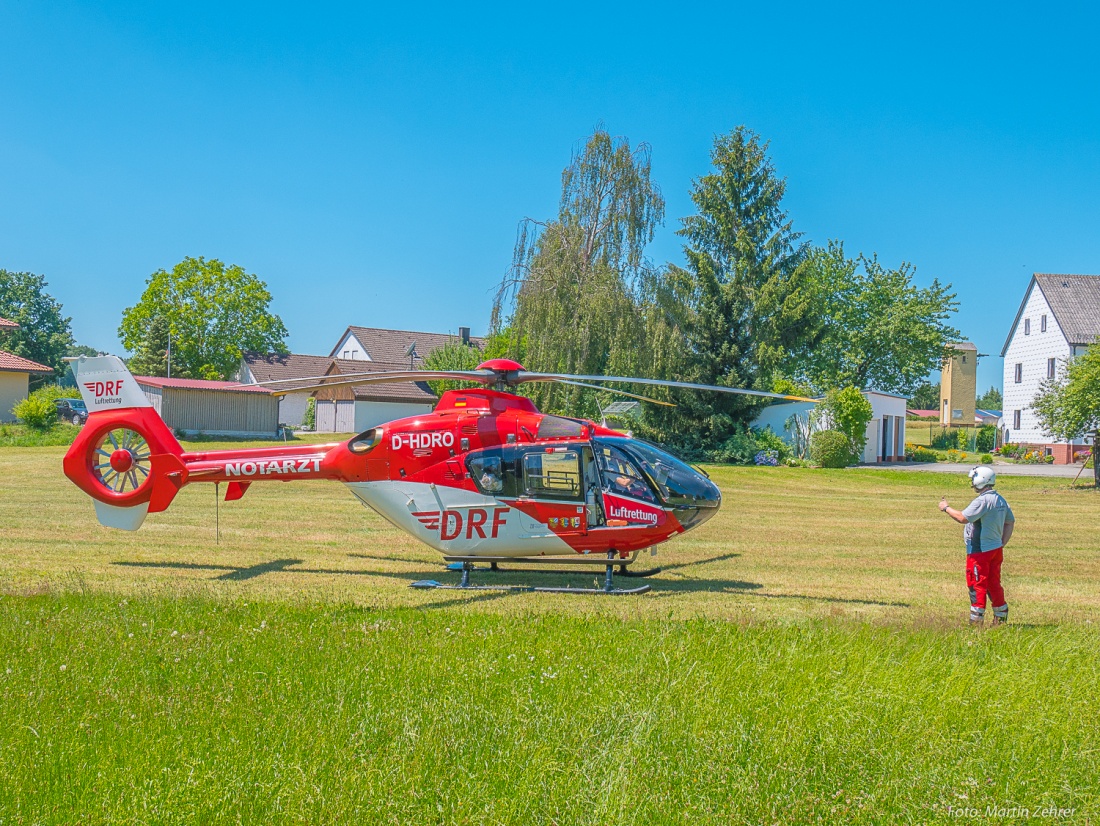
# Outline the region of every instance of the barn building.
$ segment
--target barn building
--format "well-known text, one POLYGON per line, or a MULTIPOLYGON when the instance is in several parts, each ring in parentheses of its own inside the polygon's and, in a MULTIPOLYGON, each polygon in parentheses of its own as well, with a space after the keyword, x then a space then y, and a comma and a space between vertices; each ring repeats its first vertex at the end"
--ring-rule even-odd
POLYGON ((1056 376, 1061 365, 1070 358, 1080 354, 1100 336, 1100 275, 1082 275, 1034 274, 1030 282, 1001 353, 1004 360, 1002 427, 1003 442, 1021 443, 1052 455, 1056 464, 1073 463, 1075 453, 1085 450, 1090 441, 1086 438, 1070 443, 1056 441, 1043 431, 1032 404, 1044 380, 1056 376))
MULTIPOLYGON (((400 383, 332 387, 316 390, 316 428, 317 432, 358 433, 380 424, 400 418, 430 413, 438 400, 425 382, 398 382, 400 383)), ((377 361, 333 359, 327 375, 333 376, 409 369, 406 365, 377 361)))
MULTIPOLYGON (((31 374, 41 375, 53 373, 52 368, 0 349, 0 422, 15 422, 13 407, 28 396, 30 378, 31 374)), ((20 329, 19 324, 0 317, 0 332, 20 329)))
MULTIPOLYGON (((237 379, 244 384, 254 384, 271 381, 284 381, 292 379, 304 379, 326 375, 333 362, 332 357, 300 354, 267 354, 245 353, 242 360, 237 379)), ((297 387, 308 386, 317 382, 303 381, 277 385, 279 390, 291 390, 279 401, 279 422, 293 428, 302 427, 312 391, 293 391, 297 387)))
POLYGON ((236 382, 137 376, 136 380, 158 413, 168 426, 187 435, 209 435, 248 438, 276 438, 279 434, 279 399, 265 388, 244 386, 236 382))

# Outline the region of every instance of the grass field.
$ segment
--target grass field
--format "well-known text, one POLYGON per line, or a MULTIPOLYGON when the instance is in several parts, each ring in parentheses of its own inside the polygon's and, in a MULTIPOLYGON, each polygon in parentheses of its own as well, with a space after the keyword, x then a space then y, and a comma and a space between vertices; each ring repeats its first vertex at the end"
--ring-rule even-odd
MULTIPOLYGON (((1100 496, 1053 479, 1004 478, 1000 485, 1019 521, 1004 569, 1013 626, 979 633, 966 628, 960 528, 936 511, 941 493, 958 506, 968 500, 965 479, 887 471, 708 468, 726 495, 723 510, 710 524, 661 548, 652 593, 634 598, 416 591, 406 586, 417 578, 447 579, 436 555, 362 507, 338 485, 255 485, 241 501, 221 505, 221 543, 215 544, 213 489, 193 485, 135 535, 100 529, 88 501, 59 474, 61 448, 4 448, 0 461, 0 823, 334 822, 393 823, 828 823, 1023 822, 1017 807, 1063 809, 1061 822, 1090 823, 1100 818, 1100 728, 1095 713, 1100 675, 1100 561, 1093 532, 1100 496)), ((578 583, 593 576, 508 573, 492 581, 578 583)))

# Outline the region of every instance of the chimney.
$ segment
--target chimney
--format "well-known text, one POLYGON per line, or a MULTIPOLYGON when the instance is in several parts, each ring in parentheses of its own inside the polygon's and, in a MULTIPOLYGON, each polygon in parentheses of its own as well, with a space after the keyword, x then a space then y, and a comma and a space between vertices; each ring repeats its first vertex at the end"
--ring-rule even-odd
POLYGON ((459 327, 459 337, 462 344, 466 345, 470 344, 470 327, 459 327))

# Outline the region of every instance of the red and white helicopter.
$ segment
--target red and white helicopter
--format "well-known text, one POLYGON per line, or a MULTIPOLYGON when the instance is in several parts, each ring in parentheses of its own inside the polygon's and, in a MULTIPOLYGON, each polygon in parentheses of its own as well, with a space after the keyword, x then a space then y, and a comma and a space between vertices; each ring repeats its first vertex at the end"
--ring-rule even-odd
MULTIPOLYGON (((458 587, 424 580, 419 587, 468 588, 472 563, 537 562, 600 564, 606 567, 604 593, 640 593, 650 588, 618 589, 611 584, 614 566, 625 574, 640 552, 708 521, 722 504, 719 488, 703 473, 653 445, 591 421, 540 413, 530 400, 511 391, 524 382, 558 382, 589 387, 657 403, 665 403, 595 383, 616 382, 686 388, 803 401, 801 397, 741 389, 651 379, 535 373, 508 359, 490 359, 471 372, 414 370, 311 377, 318 384, 297 390, 345 385, 450 379, 481 384, 477 389, 445 391, 433 412, 374 427, 345 442, 186 453, 117 356, 72 359, 72 367, 89 413, 87 422, 64 458, 64 474, 92 498, 101 525, 136 531, 149 513, 164 511, 185 484, 227 482, 226 501, 239 500, 254 482, 321 480, 342 481, 358 499, 396 526, 442 553, 446 562, 461 564, 462 580, 458 587)), ((592 592, 581 588, 529 588, 547 591, 592 592)))

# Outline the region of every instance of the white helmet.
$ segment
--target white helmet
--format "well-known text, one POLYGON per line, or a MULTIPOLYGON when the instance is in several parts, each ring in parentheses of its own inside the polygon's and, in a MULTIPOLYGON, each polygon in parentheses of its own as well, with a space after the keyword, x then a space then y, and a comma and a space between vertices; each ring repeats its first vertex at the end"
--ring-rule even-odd
POLYGON ((984 466, 978 466, 969 471, 969 477, 972 485, 975 489, 980 490, 984 488, 991 487, 996 484, 996 474, 991 468, 984 466))

